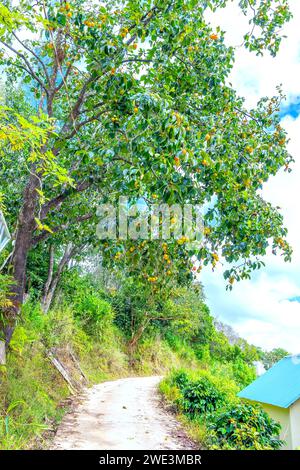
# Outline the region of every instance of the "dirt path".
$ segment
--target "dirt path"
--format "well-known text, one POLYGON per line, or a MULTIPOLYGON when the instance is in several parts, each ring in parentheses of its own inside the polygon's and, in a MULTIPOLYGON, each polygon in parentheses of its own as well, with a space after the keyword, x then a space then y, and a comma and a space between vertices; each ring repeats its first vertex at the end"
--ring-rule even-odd
POLYGON ((174 417, 162 409, 157 389, 161 377, 139 377, 137 378, 128 378, 99 384, 88 390, 84 399, 74 412, 66 415, 56 435, 52 448, 57 449, 83 449, 110 450, 114 449, 123 450, 163 450, 190 449, 194 448, 193 442, 189 441, 174 417))

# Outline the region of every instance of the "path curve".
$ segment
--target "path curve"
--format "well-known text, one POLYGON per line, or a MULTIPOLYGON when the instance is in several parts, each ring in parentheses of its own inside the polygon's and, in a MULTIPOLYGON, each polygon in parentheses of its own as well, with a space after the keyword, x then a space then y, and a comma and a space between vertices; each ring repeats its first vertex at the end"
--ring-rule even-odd
POLYGON ((157 388, 162 377, 143 377, 129 378, 106 382, 95 386, 88 390, 84 398, 75 410, 65 416, 55 436, 52 448, 64 450, 94 450, 173 450, 182 449, 186 450, 195 448, 193 444, 187 437, 174 417, 164 410, 161 406, 157 388))

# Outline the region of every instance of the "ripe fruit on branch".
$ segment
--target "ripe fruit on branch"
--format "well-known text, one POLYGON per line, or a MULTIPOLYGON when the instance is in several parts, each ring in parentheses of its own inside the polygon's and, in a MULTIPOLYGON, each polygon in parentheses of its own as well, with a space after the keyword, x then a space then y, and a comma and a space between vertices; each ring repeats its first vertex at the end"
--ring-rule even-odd
POLYGON ((174 162, 175 166, 178 166, 176 167, 180 166, 180 161, 179 157, 174 157, 174 162))
POLYGON ((95 25, 94 21, 89 20, 85 20, 84 23, 86 26, 90 27, 94 27, 95 25))

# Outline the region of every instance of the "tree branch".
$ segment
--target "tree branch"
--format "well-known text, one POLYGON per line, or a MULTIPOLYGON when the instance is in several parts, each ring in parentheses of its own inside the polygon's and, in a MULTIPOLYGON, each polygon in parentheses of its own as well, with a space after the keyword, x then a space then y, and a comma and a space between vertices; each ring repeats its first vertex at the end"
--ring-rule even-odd
POLYGON ((13 32, 12 33, 15 38, 22 46, 25 49, 35 57, 36 59, 41 65, 43 69, 47 80, 50 85, 50 80, 48 72, 46 67, 44 63, 36 53, 27 46, 24 42, 19 39, 17 35, 13 32))
MULTIPOLYGON (((143 26, 146 26, 151 20, 155 14, 157 10, 159 10, 160 9, 156 6, 154 6, 141 18, 141 22, 143 26)), ((137 38, 137 34, 136 33, 132 35, 126 43, 127 47, 128 46, 137 38)), ((134 29, 137 25, 138 24, 136 24, 132 26, 131 25, 130 30, 134 29)))
POLYGON ((37 81, 44 90, 46 93, 48 97, 49 93, 49 92, 47 88, 40 78, 38 77, 32 68, 29 62, 23 54, 15 49, 4 41, 0 39, 0 41, 4 46, 10 50, 20 58, 21 58, 28 68, 26 69, 27 68, 20 66, 37 81))
POLYGON ((80 216, 79 216, 69 222, 65 224, 59 225, 51 229, 52 233, 48 231, 43 231, 38 235, 32 239, 31 246, 32 247, 33 247, 46 240, 51 236, 56 233, 58 233, 67 229, 72 225, 83 222, 90 219, 95 215, 90 213, 80 216))
POLYGON ((108 110, 102 110, 102 111, 95 115, 85 120, 78 123, 79 124, 74 123, 74 128, 72 132, 63 138, 67 140, 73 137, 78 131, 79 129, 88 124, 94 121, 98 120, 99 117, 107 111, 108 110))
POLYGON ((72 69, 72 63, 67 69, 65 74, 62 76, 62 80, 61 81, 57 86, 55 89, 55 93, 57 93, 62 87, 66 82, 66 80, 72 69))
POLYGON ((87 189, 92 185, 92 181, 83 181, 79 183, 78 183, 75 188, 71 187, 66 190, 62 193, 46 203, 42 206, 40 213, 40 220, 43 220, 47 215, 51 209, 54 209, 61 205, 68 197, 74 193, 81 192, 85 191, 87 189))
POLYGON ((65 134, 70 128, 70 121, 73 122, 75 121, 79 113, 81 107, 84 101, 84 98, 89 85, 94 81, 98 79, 98 77, 94 77, 90 76, 83 85, 80 92, 76 102, 75 103, 66 121, 61 130, 61 135, 65 134))

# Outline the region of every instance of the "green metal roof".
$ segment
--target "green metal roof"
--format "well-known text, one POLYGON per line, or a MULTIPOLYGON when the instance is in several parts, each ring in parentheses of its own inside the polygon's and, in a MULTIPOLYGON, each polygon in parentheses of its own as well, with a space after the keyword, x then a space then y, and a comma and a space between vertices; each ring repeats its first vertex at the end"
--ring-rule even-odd
POLYGON ((239 397, 284 408, 288 408, 300 398, 300 355, 288 356, 281 360, 270 369, 238 394, 239 397))

